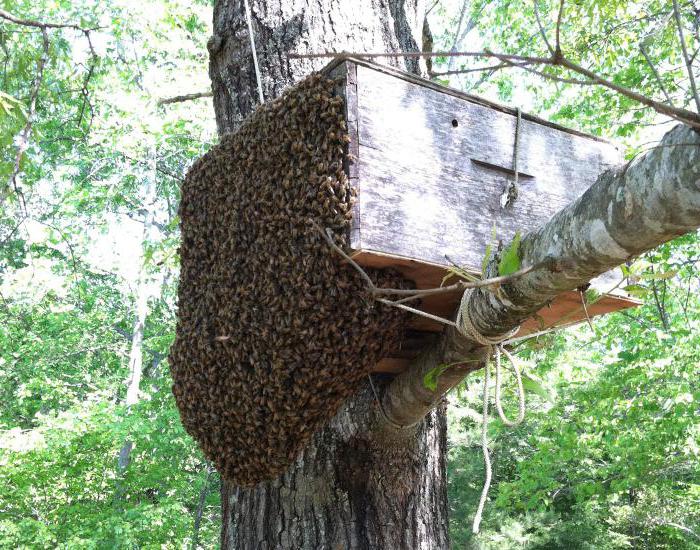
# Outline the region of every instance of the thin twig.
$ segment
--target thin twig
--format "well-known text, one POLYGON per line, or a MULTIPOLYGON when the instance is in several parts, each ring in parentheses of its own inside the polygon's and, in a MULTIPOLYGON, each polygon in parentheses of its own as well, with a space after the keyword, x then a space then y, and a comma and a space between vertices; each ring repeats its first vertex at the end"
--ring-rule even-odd
POLYGON ((664 85, 659 73, 651 59, 644 45, 645 44, 640 44, 640 50, 644 57, 647 63, 651 69, 654 76, 661 90, 666 98, 666 102, 669 104, 673 104, 670 96, 664 85))
POLYGON ((426 16, 430 14, 434 8, 438 5, 440 0, 435 0, 435 1, 431 7, 427 10, 425 14, 426 16))
POLYGON ((564 4, 565 0, 560 0, 559 10, 558 13, 556 27, 556 35, 555 50, 553 54, 553 58, 558 58, 562 56, 561 51, 560 35, 561 25, 564 8, 564 4))
MULTIPOLYGON (((485 51, 459 51, 455 52, 445 51, 423 52, 339 52, 324 51, 326 52, 310 53, 303 54, 291 52, 286 54, 289 59, 311 59, 324 58, 345 57, 366 58, 368 59, 390 57, 396 58, 413 57, 497 57, 485 51)), ((535 63, 551 63, 551 58, 525 56, 508 54, 507 57, 513 60, 525 61, 535 63)))
POLYGON ((18 142, 14 165, 10 178, 10 182, 2 193, 0 193, 0 206, 10 193, 10 186, 22 201, 26 215, 26 203, 23 195, 18 185, 17 178, 19 174, 22 158, 29 145, 29 141, 36 112, 36 104, 40 89, 43 82, 44 70, 49 57, 49 41, 46 29, 41 27, 42 39, 42 52, 37 63, 37 71, 31 91, 30 96, 26 122, 18 137, 18 142))
POLYGON ((674 16, 677 26, 683 57, 685 61, 689 80, 697 110, 700 113, 700 97, 696 86, 695 79, 684 36, 683 31, 682 21, 681 19, 677 0, 673 0, 673 8, 674 16))
POLYGON ((551 45, 547 37, 544 29, 541 22, 539 14, 538 5, 538 0, 533 0, 534 13, 536 19, 540 34, 547 47, 548 51, 553 55, 555 54, 555 50, 551 45))
POLYGON ((458 69, 443 71, 431 71, 430 74, 431 77, 445 76, 461 74, 465 74, 475 72, 493 71, 508 67, 513 65, 503 63, 499 63, 499 64, 481 67, 472 68, 468 69, 458 69))
POLYGON ((213 91, 206 91, 204 92, 199 92, 160 99, 157 101, 157 105, 161 106, 174 103, 183 102, 203 98, 213 97, 213 91))
POLYGON ((551 80, 564 83, 580 85, 595 85, 596 83, 591 80, 578 80, 580 79, 562 77, 534 69, 528 66, 528 63, 514 63, 507 60, 503 62, 508 66, 515 68, 519 68, 531 73, 542 77, 551 80))
POLYGON ((470 0, 463 0, 458 23, 455 32, 453 41, 449 51, 457 51, 461 36, 460 37, 462 25, 469 1, 470 0))
POLYGON ((0 18, 5 19, 9 21, 22 26, 40 28, 40 29, 55 28, 62 28, 73 29, 82 32, 87 32, 99 30, 103 27, 84 28, 78 25, 69 23, 60 23, 42 22, 34 20, 19 18, 3 10, 0 10, 0 18))
POLYGON ((5 245, 19 229, 23 223, 27 220, 28 217, 25 212, 25 215, 18 221, 14 227, 2 241, 0 241, 0 245, 5 245))
POLYGON ((639 93, 619 85, 600 76, 587 69, 578 65, 563 57, 562 57, 557 64, 567 68, 584 76, 596 82, 595 83, 608 88, 624 96, 650 107, 659 112, 695 128, 700 128, 700 115, 682 108, 673 107, 647 97, 639 93))
POLYGON ((581 289, 579 292, 581 299, 582 304, 585 317, 591 331, 595 334, 595 329, 592 323, 588 310, 584 293, 581 289))
POLYGON ((454 322, 444 318, 407 306, 403 304, 382 298, 377 298, 377 301, 386 305, 399 308, 415 314, 435 321, 452 327, 456 326, 454 322))
POLYGON ((332 237, 331 230, 327 228, 324 232, 315 221, 310 219, 309 221, 317 230, 330 246, 348 262, 361 276, 365 281, 372 292, 377 288, 371 279, 361 266, 360 266, 335 243, 332 237))
POLYGON ((419 290, 413 289, 401 289, 377 287, 363 268, 334 242, 331 231, 328 227, 325 232, 312 220, 308 220, 316 228, 330 246, 348 262, 362 277, 373 294, 404 296, 411 297, 411 299, 440 294, 454 292, 462 290, 498 286, 525 275, 537 269, 551 266, 553 261, 549 257, 538 263, 523 268, 511 274, 507 275, 474 281, 461 281, 452 285, 419 290))
POLYGON ((66 236, 62 229, 50 223, 35 218, 34 221, 57 232, 60 236, 61 240, 66 244, 69 252, 73 269, 73 274, 79 301, 84 302, 84 299, 79 282, 77 262, 73 246, 66 236))

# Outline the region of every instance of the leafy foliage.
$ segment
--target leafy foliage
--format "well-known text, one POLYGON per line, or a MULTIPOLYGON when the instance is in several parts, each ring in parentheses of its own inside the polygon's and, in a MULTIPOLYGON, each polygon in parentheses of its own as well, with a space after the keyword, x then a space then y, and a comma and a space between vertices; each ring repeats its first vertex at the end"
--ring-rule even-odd
POLYGON ((483 475, 478 439, 480 426, 472 421, 473 415, 459 411, 480 408, 480 382, 472 379, 462 397, 453 396, 449 469, 453 546, 472 548, 700 548, 700 498, 700 454, 698 421, 700 394, 695 381, 700 363, 700 304, 697 274, 700 238, 690 234, 649 254, 645 276, 653 270, 678 273, 674 277, 646 278, 663 300, 652 300, 639 310, 615 314, 595 322, 595 334, 586 326, 528 343, 517 350, 545 385, 556 388, 557 396, 553 404, 537 391, 529 392, 527 421, 515 431, 503 429, 496 419, 490 427, 495 453, 496 475, 482 533, 474 539, 469 529, 483 475))
MULTIPOLYGON (((603 549, 608 548, 700 548, 698 420, 700 397, 697 389, 700 312, 698 277, 700 239, 693 233, 654 250, 632 266, 623 266, 625 291, 646 301, 643 308, 619 313, 594 322, 594 335, 587 326, 547 335, 519 346, 517 353, 529 363, 528 371, 538 377, 537 387, 524 380, 529 395, 526 423, 515 430, 504 430, 495 419, 489 426, 495 462, 495 478, 480 535, 472 536, 471 521, 478 502, 484 472, 479 444, 481 380, 470 378, 460 394, 451 396, 449 474, 452 543, 455 548, 603 549)), ((693 96, 682 56, 672 2, 607 0, 588 2, 565 1, 560 31, 562 54, 611 81, 656 99, 694 110, 693 96)), ((569 126, 621 140, 634 156, 670 128, 665 118, 627 98, 600 87, 553 80, 578 76, 554 67, 535 67, 550 78, 510 67, 458 73, 495 64, 492 59, 438 58, 433 68, 440 81, 512 104, 569 126)), ((551 55, 541 33, 555 45, 559 1, 472 1, 450 0, 438 3, 431 16, 436 49, 488 50, 544 57, 551 55)), ((699 47, 697 2, 677 2, 691 56, 699 47)), ((585 291, 588 305, 601 298, 594 290, 585 291)), ((691 63, 697 80, 700 65, 696 52, 691 63)))
MULTIPOLYGON (((218 537, 219 511, 218 481, 196 446, 182 428, 172 395, 166 357, 173 338, 177 266, 179 182, 188 163, 202 152, 214 134, 212 115, 204 103, 158 108, 157 99, 183 92, 180 81, 207 83, 205 64, 210 6, 165 0, 142 6, 129 2, 61 2, 0 2, 0 6, 17 17, 92 29, 89 44, 84 33, 73 28, 47 29, 49 48, 36 102, 27 147, 21 157, 17 186, 0 205, 0 438, 0 548, 116 548, 213 547, 218 537), (148 309, 141 350, 144 366, 138 403, 127 410, 125 402, 137 302, 147 293, 148 309), (121 469, 117 463, 127 441, 131 443, 129 465, 121 469), (156 192, 150 199, 145 190, 152 182, 156 192), (145 231, 149 211, 154 221, 150 231, 145 231), (202 514, 197 534, 194 524, 202 514)), ((43 49, 40 29, 0 21, 0 54, 3 58, 0 100, 0 191, 4 190, 15 165, 19 136, 31 113, 30 97, 43 49)))

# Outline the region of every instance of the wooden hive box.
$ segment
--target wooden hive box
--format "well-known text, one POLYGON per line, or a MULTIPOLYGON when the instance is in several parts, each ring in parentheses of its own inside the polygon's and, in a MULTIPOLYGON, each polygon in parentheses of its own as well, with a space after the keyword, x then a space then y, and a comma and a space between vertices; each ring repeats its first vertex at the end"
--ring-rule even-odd
MULTIPOLYGON (((514 175, 514 150, 517 110, 435 84, 402 71, 343 56, 330 63, 324 72, 339 79, 338 93, 344 96, 350 139, 349 150, 354 159, 347 167, 349 177, 358 194, 350 237, 354 260, 364 266, 396 268, 420 288, 438 287, 452 263, 478 273, 495 226, 497 238, 507 243, 518 230, 522 235, 548 221, 552 215, 581 195, 606 169, 622 162, 620 151, 610 142, 522 113, 519 128, 518 165, 518 197, 511 206, 501 208, 501 196, 514 175)), ((401 348, 377 364, 377 371, 400 371, 444 326, 417 315, 411 323, 401 348)), ((546 327, 566 325, 586 319, 578 292, 565 293, 521 327, 524 334, 546 327)), ((639 301, 610 290, 622 276, 609 273, 593 282, 595 287, 606 295, 587 308, 591 317, 637 305, 639 301)), ((459 305, 459 292, 424 299, 421 309, 449 319, 459 305)))

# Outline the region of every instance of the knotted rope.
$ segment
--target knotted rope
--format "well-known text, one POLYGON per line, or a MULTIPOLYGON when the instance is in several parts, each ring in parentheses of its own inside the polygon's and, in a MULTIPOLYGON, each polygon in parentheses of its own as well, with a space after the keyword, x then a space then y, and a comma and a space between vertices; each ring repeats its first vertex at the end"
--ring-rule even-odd
POLYGON ((511 183, 506 182, 506 185, 500 199, 501 208, 505 208, 512 205, 518 197, 519 191, 518 185, 519 181, 518 159, 522 113, 520 107, 516 107, 516 116, 513 155, 513 167, 514 179, 511 183))
POLYGON ((504 334, 493 337, 483 335, 475 327, 469 315, 469 307, 473 289, 467 289, 463 294, 455 323, 458 331, 463 335, 487 348, 487 359, 485 367, 483 390, 483 407, 481 441, 485 467, 485 479, 477 511, 473 523, 473 533, 478 533, 492 478, 492 466, 488 446, 488 428, 490 369, 491 356, 495 356, 495 375, 496 379, 495 398, 495 405, 501 421, 508 426, 516 426, 523 421, 525 414, 525 398, 520 369, 518 364, 513 355, 504 348, 503 343, 513 337, 518 331, 520 326, 504 334), (518 393, 519 409, 517 418, 513 420, 508 419, 503 410, 501 402, 501 360, 503 354, 513 365, 518 387, 518 393))

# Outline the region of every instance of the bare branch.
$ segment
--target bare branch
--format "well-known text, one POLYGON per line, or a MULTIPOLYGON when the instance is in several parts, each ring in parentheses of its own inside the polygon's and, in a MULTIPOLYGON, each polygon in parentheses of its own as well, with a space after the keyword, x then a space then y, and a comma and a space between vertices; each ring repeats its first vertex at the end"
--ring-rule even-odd
MULTIPOLYGON (((561 262, 557 262, 548 257, 537 263, 520 269, 511 274, 473 281, 461 281, 449 286, 424 289, 401 289, 377 287, 363 268, 334 242, 331 231, 328 227, 324 232, 313 219, 308 222, 319 232, 326 242, 358 272, 366 283, 372 294, 381 295, 391 295, 408 297, 415 299, 438 294, 448 293, 478 288, 496 287, 514 280, 538 269, 547 269, 555 271, 561 270, 561 262)), ((381 299, 377 299, 392 306, 409 300, 405 298, 396 302, 381 299)))
POLYGON ((653 74, 661 90, 666 98, 666 102, 669 104, 672 104, 672 100, 661 79, 660 75, 657 70, 654 64, 650 58, 646 49, 643 43, 640 46, 640 50, 643 55, 653 74))
POLYGON ((548 50, 550 54, 555 55, 555 50, 551 45, 547 37, 544 29, 541 22, 539 14, 538 5, 538 0, 533 0, 533 4, 534 12, 539 31, 542 38, 545 43, 548 50))
POLYGON ((439 0, 435 0, 435 1, 431 7, 427 10, 425 14, 426 16, 430 14, 435 7, 439 4, 439 0))
POLYGON ((583 80, 572 78, 568 78, 550 74, 530 67, 528 63, 515 63, 505 60, 503 61, 508 67, 519 68, 531 73, 547 79, 559 82, 578 85, 595 85, 596 83, 591 80, 583 80))
POLYGON ((681 122, 696 129, 700 128, 700 117, 698 114, 688 110, 667 105, 647 97, 639 93, 614 83, 576 64, 564 57, 562 57, 556 64, 563 66, 592 80, 597 84, 608 88, 622 95, 652 108, 658 112, 681 122))
POLYGON ((457 51, 461 35, 461 30, 462 25, 469 1, 470 0, 463 0, 459 19, 452 44, 449 51, 457 51))
POLYGON ((685 61, 689 80, 697 110, 700 113, 700 97, 696 85, 692 65, 688 53, 683 31, 683 27, 677 0, 673 0, 673 8, 674 16, 678 30, 679 38, 681 46, 683 57, 685 61))
POLYGON ((3 10, 0 10, 0 18, 4 19, 16 24, 27 27, 32 27, 42 29, 54 28, 58 29, 63 28, 76 30, 80 32, 87 33, 87 32, 99 30, 102 27, 84 28, 76 24, 66 23, 62 23, 42 22, 34 20, 19 18, 3 10))
POLYGON ((199 92, 188 94, 181 95, 168 98, 162 98, 157 101, 157 105, 161 106, 169 104, 194 100, 201 98, 209 97, 213 97, 213 91, 206 91, 204 92, 199 92))
MULTIPOLYGON (((304 54, 291 52, 286 54, 289 59, 312 59, 341 57, 366 59, 379 58, 402 58, 406 57, 410 58, 423 57, 495 57, 495 55, 486 51, 459 51, 455 52, 447 51, 421 52, 337 52, 325 51, 327 52, 310 53, 304 54)), ((516 61, 525 61, 533 63, 552 63, 551 58, 526 56, 511 54, 500 54, 516 61)))
POLYGON ((504 68, 511 66, 511 64, 499 63, 499 64, 481 67, 472 68, 468 69, 459 69, 443 71, 431 71, 430 74, 431 77, 445 76, 461 74, 465 74, 475 72, 495 71, 504 68))
POLYGON ((564 4, 565 0, 560 0, 559 10, 558 13, 556 27, 556 37, 555 50, 552 57, 556 59, 562 57, 561 48, 560 35, 561 25, 564 8, 564 4))
POLYGON ((45 28, 41 28, 42 38, 42 52, 37 63, 37 70, 30 94, 29 104, 26 123, 17 138, 17 148, 13 170, 10 176, 10 181, 0 193, 0 206, 7 198, 12 188, 22 201, 26 214, 26 204, 22 193, 19 187, 17 179, 20 171, 20 167, 23 156, 28 147, 33 124, 35 119, 36 107, 36 103, 43 80, 45 66, 48 61, 49 53, 49 42, 48 35, 45 28))

